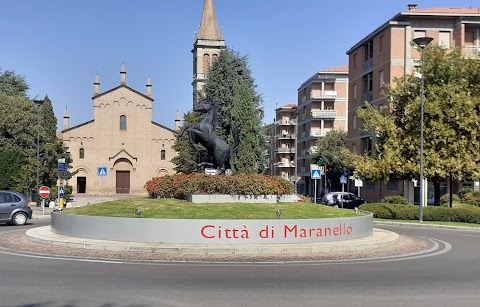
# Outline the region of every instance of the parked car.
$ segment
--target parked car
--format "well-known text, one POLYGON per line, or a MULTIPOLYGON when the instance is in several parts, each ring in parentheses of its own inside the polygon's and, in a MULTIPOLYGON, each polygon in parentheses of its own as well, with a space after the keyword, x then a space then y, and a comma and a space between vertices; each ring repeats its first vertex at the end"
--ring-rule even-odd
POLYGON ((360 205, 368 202, 352 193, 346 192, 331 192, 323 196, 320 203, 329 206, 333 206, 341 208, 353 209, 360 206, 360 205))
POLYGON ((28 220, 32 218, 32 211, 29 204, 27 198, 23 194, 11 191, 0 190, 0 221, 8 224, 19 225, 24 225, 28 220))

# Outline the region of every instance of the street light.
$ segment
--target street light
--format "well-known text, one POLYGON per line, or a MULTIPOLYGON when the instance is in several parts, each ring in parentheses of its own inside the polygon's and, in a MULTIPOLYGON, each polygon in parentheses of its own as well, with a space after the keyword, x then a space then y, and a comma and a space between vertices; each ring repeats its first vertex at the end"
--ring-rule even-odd
POLYGON ((428 37, 420 37, 413 40, 413 41, 421 50, 421 91, 420 96, 421 110, 420 133, 420 192, 419 215, 419 222, 422 223, 423 219, 424 194, 424 189, 423 166, 423 137, 424 115, 424 51, 426 47, 434 38, 428 37))
POLYGON ((44 100, 34 100, 34 102, 37 106, 37 156, 36 183, 36 202, 38 207, 39 205, 39 197, 38 193, 39 189, 39 164, 40 156, 39 149, 40 129, 40 107, 44 102, 44 100))

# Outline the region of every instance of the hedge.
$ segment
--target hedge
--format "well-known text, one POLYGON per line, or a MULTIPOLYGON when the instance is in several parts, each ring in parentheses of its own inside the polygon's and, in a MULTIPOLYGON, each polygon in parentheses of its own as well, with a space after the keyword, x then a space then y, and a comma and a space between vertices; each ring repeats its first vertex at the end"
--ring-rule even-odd
POLYGON ((217 194, 238 195, 285 195, 294 193, 294 187, 291 183, 280 177, 276 177, 260 175, 235 175, 231 176, 219 175, 211 175, 200 173, 193 173, 191 174, 178 174, 159 177, 154 178, 146 183, 145 187, 152 198, 161 197, 172 197, 180 199, 187 199, 188 195, 195 194, 204 194, 213 195, 217 194))
MULTIPOLYGON (((432 206, 423 208, 423 221, 437 221, 456 222, 473 223, 480 224, 480 209, 473 206, 470 208, 459 208, 437 207, 432 206)), ((418 220, 418 206, 389 204, 382 203, 380 204, 364 204, 359 207, 360 210, 371 212, 373 213, 374 218, 406 220, 418 220)))

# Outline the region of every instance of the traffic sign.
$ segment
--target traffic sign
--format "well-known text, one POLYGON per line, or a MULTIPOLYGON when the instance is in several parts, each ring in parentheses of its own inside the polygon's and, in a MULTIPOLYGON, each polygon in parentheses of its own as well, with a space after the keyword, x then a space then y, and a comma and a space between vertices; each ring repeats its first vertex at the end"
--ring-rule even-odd
POLYGON ((45 186, 43 186, 39 188, 39 196, 43 198, 47 198, 49 196, 50 192, 50 191, 49 187, 45 186))
POLYGON ((363 185, 363 181, 360 179, 355 179, 355 187, 362 187, 363 185))
POLYGON ((340 183, 342 184, 346 184, 347 182, 347 177, 346 177, 342 175, 340 178, 340 183))
POLYGON ((311 171, 311 179, 321 179, 322 174, 321 170, 318 169, 314 170, 316 169, 312 170, 311 171))
POLYGON ((65 193, 64 188, 64 186, 60 186, 59 189, 59 197, 62 198, 64 197, 64 191, 65 193))
POLYGON ((107 176, 107 167, 97 167, 97 175, 101 177, 106 176, 107 176))

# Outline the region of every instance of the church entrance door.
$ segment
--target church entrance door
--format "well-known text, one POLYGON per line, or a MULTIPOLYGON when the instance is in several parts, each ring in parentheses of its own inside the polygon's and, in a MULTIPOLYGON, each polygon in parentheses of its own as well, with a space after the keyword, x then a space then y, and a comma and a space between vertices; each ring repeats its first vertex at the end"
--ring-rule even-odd
POLYGON ((77 193, 86 193, 86 177, 77 177, 77 193))
POLYGON ((130 171, 116 171, 116 193, 120 194, 128 194, 130 189, 130 171))

